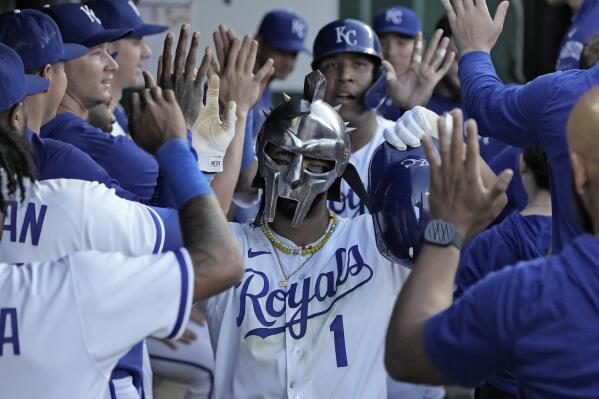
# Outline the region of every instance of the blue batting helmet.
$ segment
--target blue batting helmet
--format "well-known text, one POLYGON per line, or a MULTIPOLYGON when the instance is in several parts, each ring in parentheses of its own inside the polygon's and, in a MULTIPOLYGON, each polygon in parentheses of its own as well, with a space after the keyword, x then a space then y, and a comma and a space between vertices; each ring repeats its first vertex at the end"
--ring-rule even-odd
POLYGON ((369 194, 378 250, 388 259, 405 265, 415 259, 420 249, 420 239, 425 226, 430 218, 428 197, 429 193, 430 171, 429 165, 422 147, 409 148, 405 151, 399 151, 386 142, 378 147, 371 159, 369 177, 369 194))
POLYGON ((376 34, 371 27, 360 21, 352 19, 342 19, 331 22, 320 29, 315 39, 313 49, 313 57, 312 68, 317 69, 318 63, 328 56, 339 53, 358 53, 368 55, 374 57, 379 64, 383 59, 380 42, 376 34))

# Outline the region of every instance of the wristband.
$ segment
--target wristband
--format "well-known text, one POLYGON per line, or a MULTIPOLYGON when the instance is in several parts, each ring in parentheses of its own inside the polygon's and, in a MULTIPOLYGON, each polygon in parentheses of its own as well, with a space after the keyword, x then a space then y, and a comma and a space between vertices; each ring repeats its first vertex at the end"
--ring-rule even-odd
POLYGON ((181 209, 191 198, 202 195, 208 195, 212 194, 212 190, 205 178, 198 168, 197 163, 189 149, 188 143, 183 139, 172 139, 162 145, 157 151, 155 156, 159 164, 161 171, 167 182, 172 192, 177 209, 181 209))

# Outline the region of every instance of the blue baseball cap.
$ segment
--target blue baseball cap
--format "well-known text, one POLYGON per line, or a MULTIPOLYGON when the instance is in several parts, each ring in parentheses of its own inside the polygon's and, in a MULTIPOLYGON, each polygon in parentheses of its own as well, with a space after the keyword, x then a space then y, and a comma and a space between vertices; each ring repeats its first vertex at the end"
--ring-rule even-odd
POLYGON ((150 35, 161 33, 167 31, 169 26, 159 25, 145 24, 136 5, 130 0, 93 0, 87 3, 87 4, 101 20, 104 27, 108 29, 132 29, 131 37, 139 38, 150 35))
POLYGON ((25 98, 25 97, 47 91, 49 84, 48 80, 35 75, 26 75, 22 60, 16 52, 5 44, 0 43, 0 93, 3 93, 0 97, 0 112, 6 111, 25 98))
POLYGON ((64 43, 58 27, 52 18, 40 11, 31 9, 17 10, 0 14, 0 41, 15 50, 21 58, 26 70, 36 69, 62 61, 66 61, 78 58, 87 53, 87 48, 78 44, 64 43))
POLYGON ((264 16, 259 28, 258 33, 264 41, 266 43, 280 50, 292 52, 300 52, 311 53, 305 46, 304 43, 308 28, 305 20, 293 12, 285 10, 273 10, 264 16))
POLYGON ((115 41, 131 33, 133 29, 105 29, 100 20, 90 8, 86 5, 71 3, 66 3, 43 7, 43 11, 49 15, 56 22, 65 41, 79 44, 90 48, 105 43, 115 41))
POLYGON ((399 6, 389 7, 378 12, 375 17, 373 23, 373 28, 378 35, 390 32, 402 34, 411 37, 415 37, 420 30, 421 32, 421 24, 420 20, 414 11, 410 8, 399 6))

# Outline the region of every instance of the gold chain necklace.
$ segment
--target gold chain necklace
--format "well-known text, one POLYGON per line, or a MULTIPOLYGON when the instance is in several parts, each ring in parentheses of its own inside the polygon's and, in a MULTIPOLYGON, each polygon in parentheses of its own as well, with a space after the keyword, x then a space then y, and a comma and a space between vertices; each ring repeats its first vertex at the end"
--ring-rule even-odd
POLYGON ((297 255, 313 254, 322 248, 330 238, 335 230, 337 222, 336 214, 330 210, 328 210, 330 216, 328 225, 323 235, 316 241, 305 246, 295 247, 295 248, 284 243, 275 237, 274 233, 264 219, 263 216, 260 221, 260 226, 263 232, 274 247, 285 253, 297 255))
POLYGON ((283 277, 279 282, 279 286, 283 288, 287 287, 289 279, 302 269, 312 257, 315 254, 311 253, 305 261, 303 261, 301 265, 288 275, 286 275, 282 262, 279 255, 278 250, 275 245, 271 241, 271 246, 273 247, 276 258, 280 269, 282 273, 283 277))

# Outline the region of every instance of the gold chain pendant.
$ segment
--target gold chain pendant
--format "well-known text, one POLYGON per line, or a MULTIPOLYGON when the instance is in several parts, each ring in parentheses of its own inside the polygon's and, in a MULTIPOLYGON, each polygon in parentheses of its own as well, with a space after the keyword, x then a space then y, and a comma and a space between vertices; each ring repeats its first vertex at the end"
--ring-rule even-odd
POLYGON ((283 279, 279 281, 279 286, 283 288, 288 286, 288 281, 287 279, 283 279))

